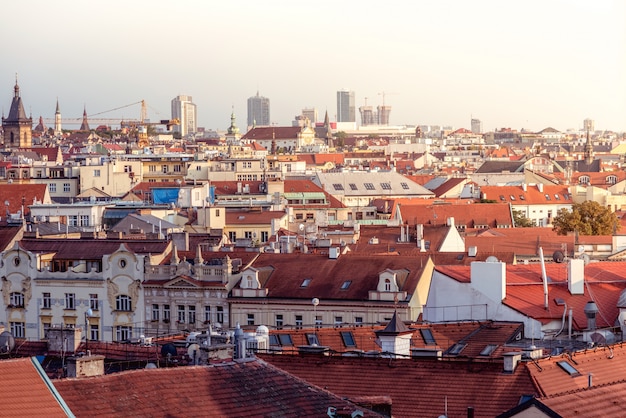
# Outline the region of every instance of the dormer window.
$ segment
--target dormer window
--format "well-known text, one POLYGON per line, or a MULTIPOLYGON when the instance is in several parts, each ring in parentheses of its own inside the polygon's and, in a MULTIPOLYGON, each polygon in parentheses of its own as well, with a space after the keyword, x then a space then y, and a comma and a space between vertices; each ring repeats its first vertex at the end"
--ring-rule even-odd
POLYGON ((384 284, 384 288, 387 292, 391 291, 391 280, 389 279, 385 279, 384 284))
POLYGON ((590 182, 590 177, 586 175, 584 175, 579 177, 579 184, 589 184, 590 182))
POLYGON ((616 184, 617 182, 617 176, 614 175, 610 175, 606 177, 606 183, 609 184, 616 184))

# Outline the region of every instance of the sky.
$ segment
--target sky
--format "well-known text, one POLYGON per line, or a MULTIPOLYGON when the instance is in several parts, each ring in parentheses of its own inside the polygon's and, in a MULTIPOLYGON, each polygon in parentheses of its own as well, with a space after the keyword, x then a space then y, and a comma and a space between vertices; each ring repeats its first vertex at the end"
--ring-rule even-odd
POLYGON ((140 100, 145 100, 151 121, 171 118, 171 100, 178 95, 190 95, 197 106, 198 126, 220 131, 228 128, 233 109, 242 132, 246 132, 247 98, 257 93, 270 99, 272 124, 288 127, 303 108, 316 107, 321 121, 326 110, 332 122, 336 117, 336 92, 345 88, 355 92, 356 105, 391 105, 390 125, 439 125, 470 129, 470 118, 481 119, 484 132, 505 127, 538 131, 550 126, 558 130, 581 129, 585 118, 595 119, 595 129, 626 132, 626 0, 538 0, 516 1, 490 0, 359 0, 295 2, 291 0, 249 0, 227 1, 185 0, 93 0, 88 2, 69 0, 28 0, 8 2, 2 6, 0 73, 0 105, 7 116, 17 75, 25 110, 35 118, 53 119, 58 99, 65 129, 84 112, 99 118, 140 119, 140 100))

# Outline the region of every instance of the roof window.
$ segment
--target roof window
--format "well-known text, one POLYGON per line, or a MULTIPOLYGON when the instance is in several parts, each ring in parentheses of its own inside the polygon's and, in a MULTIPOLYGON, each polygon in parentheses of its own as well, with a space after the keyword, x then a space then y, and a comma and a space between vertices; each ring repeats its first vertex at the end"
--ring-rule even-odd
POLYGON ((385 190, 391 190, 391 184, 387 182, 383 182, 381 183, 380 184, 382 189, 385 190))
POLYGON ((351 281, 344 281, 342 285, 341 286, 341 290, 346 290, 350 287, 351 283, 351 281))
POLYGON ((351 331, 341 331, 340 334, 342 338, 343 342, 346 347, 356 347, 356 342, 353 335, 351 331))
POLYGON ((548 202, 549 200, 550 202, 551 198, 549 194, 545 194, 545 197, 548 202))
POLYGON ((436 341, 430 329, 420 329, 420 332, 425 344, 428 345, 436 345, 436 341))
POLYGON ((305 278, 301 284, 300 288, 301 287, 304 288, 308 287, 312 280, 311 278, 305 278))
POLYGON ((495 350, 498 346, 494 344, 489 344, 483 348, 479 355, 484 356, 490 356, 495 350))
POLYGON ((333 186, 336 191, 343 191, 344 189, 343 185, 338 183, 334 183, 333 186))
POLYGON ((556 200, 560 200, 560 196, 558 194, 554 194, 555 201, 556 200))
POLYGON ((459 355, 463 349, 468 345, 464 343, 457 343, 453 345, 448 352, 448 354, 453 355, 459 355))
POLYGON ((354 191, 358 190, 357 185, 354 183, 350 183, 349 185, 350 189, 354 191))
POLYGON ((306 340, 307 338, 308 345, 316 345, 316 346, 320 345, 319 340, 317 334, 313 333, 307 333, 306 336, 306 340))
POLYGON ((401 182, 400 184, 403 189, 407 190, 409 189, 409 185, 405 182, 401 182))
POLYGON ((514 195, 510 195, 510 199, 511 201, 515 201, 516 199, 514 195))
POLYGON ((375 187, 373 183, 364 183, 364 188, 365 186, 366 190, 375 190, 375 187))
POLYGON ((576 368, 566 361, 560 361, 556 364, 560 367, 567 373, 571 376, 578 376, 581 374, 580 373, 576 368))
POLYGON ((520 200, 524 201, 525 200, 525 196, 520 194, 519 196, 520 200))

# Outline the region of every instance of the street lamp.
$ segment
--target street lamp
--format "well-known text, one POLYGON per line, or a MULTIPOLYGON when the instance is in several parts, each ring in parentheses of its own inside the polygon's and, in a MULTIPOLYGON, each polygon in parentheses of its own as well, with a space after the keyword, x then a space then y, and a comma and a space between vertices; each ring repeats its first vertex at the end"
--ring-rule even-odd
POLYGON ((88 319, 93 315, 93 311, 90 307, 85 313, 85 333, 86 347, 86 351, 88 351, 88 347, 89 333, 88 326, 89 324, 88 319))
POLYGON ((316 330, 318 328, 316 312, 316 309, 320 302, 321 301, 317 298, 313 298, 312 301, 312 302, 314 309, 314 324, 316 330))

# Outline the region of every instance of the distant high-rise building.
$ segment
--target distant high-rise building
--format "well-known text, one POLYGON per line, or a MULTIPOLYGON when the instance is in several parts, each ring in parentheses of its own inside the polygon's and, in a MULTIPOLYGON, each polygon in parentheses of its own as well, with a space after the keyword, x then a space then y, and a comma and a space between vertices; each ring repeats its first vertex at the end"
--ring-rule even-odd
POLYGON ((374 115, 373 107, 367 105, 367 96, 365 98, 364 106, 359 107, 359 111, 361 118, 361 126, 365 126, 372 125, 377 123, 375 113, 374 115))
POLYGON ((583 125, 583 130, 585 131, 594 132, 595 130, 595 121, 592 119, 587 118, 587 119, 584 120, 583 125))
POLYGON ((355 105, 355 95, 353 91, 341 90, 337 92, 337 122, 356 122, 355 105))
POLYGON ((318 112, 316 108, 306 108, 302 109, 302 115, 306 118, 308 118, 311 123, 312 127, 313 126, 317 123, 318 117, 318 112))
POLYGON ((387 105, 377 106, 378 121, 378 125, 389 125, 389 118, 391 110, 391 106, 387 105))
POLYGON ((197 110, 196 106, 192 101, 192 96, 184 95, 180 95, 171 100, 171 111, 172 119, 178 119, 181 123, 178 125, 173 125, 173 131, 180 133, 181 137, 184 137, 190 134, 193 134, 197 132, 197 110))
POLYGON ((482 122, 478 119, 472 118, 471 121, 471 132, 475 134, 481 134, 482 132, 482 122))
POLYGON ((258 90, 256 96, 248 97, 247 104, 247 122, 249 127, 254 126, 270 126, 270 102, 269 98, 264 97, 260 96, 258 90))

